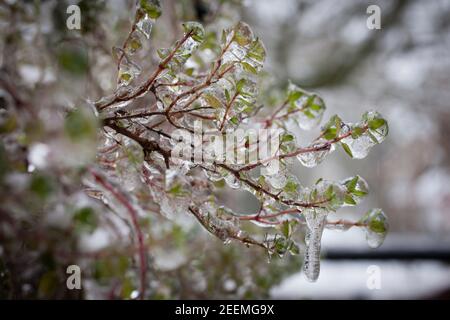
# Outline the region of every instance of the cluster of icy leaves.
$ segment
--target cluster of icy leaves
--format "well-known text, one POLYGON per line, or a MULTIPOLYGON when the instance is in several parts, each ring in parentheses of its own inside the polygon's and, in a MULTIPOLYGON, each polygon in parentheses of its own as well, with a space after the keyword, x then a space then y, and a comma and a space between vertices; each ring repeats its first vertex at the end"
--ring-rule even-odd
MULTIPOLYGON (((387 121, 378 113, 373 111, 366 112, 358 123, 345 123, 336 115, 331 117, 322 128, 320 136, 307 146, 298 146, 294 135, 286 129, 286 122, 291 121, 303 130, 310 130, 321 122, 326 108, 323 100, 319 95, 303 90, 291 83, 288 88, 282 108, 265 123, 269 127, 277 129, 280 137, 278 147, 257 165, 250 167, 238 164, 227 166, 219 161, 200 166, 210 183, 203 181, 198 165, 188 160, 170 159, 170 168, 166 167, 165 159, 158 152, 146 155, 141 168, 141 179, 149 188, 153 198, 159 205, 162 214, 170 218, 179 213, 195 212, 197 219, 211 232, 227 243, 232 239, 246 239, 245 243, 257 243, 242 232, 240 225, 242 216, 218 205, 211 191, 216 183, 223 180, 230 188, 247 190, 259 200, 262 208, 257 217, 248 220, 262 227, 278 226, 282 234, 267 236, 262 242, 270 254, 284 255, 287 251, 296 255, 300 250, 292 237, 297 224, 306 224, 304 272, 312 282, 318 277, 320 268, 320 245, 328 214, 346 206, 356 206, 368 192, 367 183, 359 175, 339 182, 320 180, 312 187, 303 187, 295 176, 289 172, 288 165, 295 157, 305 167, 313 167, 321 163, 339 144, 350 157, 360 159, 365 157, 373 146, 382 142, 388 133, 387 121), (281 166, 275 170, 271 161, 276 156, 281 166)), ((241 22, 231 28, 224 30, 218 44, 205 46, 206 33, 201 24, 194 22, 184 23, 184 37, 169 48, 157 50, 164 67, 155 80, 154 90, 157 108, 173 115, 169 118, 174 127, 192 130, 195 121, 199 116, 203 121, 204 131, 223 132, 236 129, 242 125, 257 127, 256 123, 247 123, 256 110, 257 86, 257 77, 265 58, 265 50, 261 41, 254 35, 249 26, 241 22), (210 50, 216 56, 217 60, 199 64, 203 57, 197 52, 210 50), (195 117, 192 113, 180 113, 189 108, 197 112, 195 117), (199 65, 209 65, 210 69, 202 71, 199 65)), ((374 248, 382 243, 388 228, 386 217, 379 208, 368 212, 358 224, 365 228, 369 245, 374 248)), ((154 8, 155 1, 141 1, 137 17, 137 32, 148 35, 153 21, 161 13, 154 8)), ((249 154, 259 148, 249 143, 249 136, 244 136, 237 144, 240 151, 249 154)), ((160 146, 171 149, 176 141, 163 136, 158 136, 160 146)), ((345 230, 352 225, 330 224, 329 228, 345 230)), ((129 74, 129 61, 125 60, 128 65, 120 70, 121 74, 129 74)), ((134 49, 125 48, 127 57, 139 48, 137 44, 134 49)), ((201 141, 207 151, 213 142, 201 141)), ((229 150, 228 146, 221 152, 230 153, 238 150, 229 150)), ((131 83, 124 78, 124 85, 131 83)), ((270 142, 260 140, 258 144, 270 142)), ((140 123, 146 125, 145 118, 140 123)))
POLYGON ((132 56, 141 51, 144 46, 145 42, 149 40, 153 26, 156 20, 162 14, 159 0, 139 0, 135 16, 134 26, 127 39, 123 47, 124 48, 114 47, 113 52, 119 61, 118 87, 123 87, 128 86, 141 72, 141 68, 137 63, 132 60, 132 56))

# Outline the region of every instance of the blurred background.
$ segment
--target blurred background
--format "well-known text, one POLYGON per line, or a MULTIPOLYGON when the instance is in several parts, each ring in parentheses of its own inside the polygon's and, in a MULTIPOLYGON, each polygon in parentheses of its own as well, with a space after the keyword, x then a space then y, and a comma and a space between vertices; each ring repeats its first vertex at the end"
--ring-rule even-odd
MULTIPOLYGON (((390 220, 390 231, 383 246, 376 251, 365 247, 362 230, 352 230, 342 233, 326 230, 323 239, 324 260, 320 277, 317 283, 309 284, 301 275, 294 275, 272 290, 272 296, 282 298, 410 298, 449 297, 450 281, 450 166, 450 1, 345 1, 337 3, 332 0, 308 1, 247 1, 243 11, 243 20, 248 21, 267 46, 269 61, 265 66, 282 81, 289 79, 302 86, 318 92, 326 99, 328 116, 338 113, 346 121, 356 121, 366 109, 377 109, 389 120, 390 132, 387 141, 364 159, 349 161, 339 152, 333 153, 328 160, 311 170, 299 166, 296 171, 303 184, 309 185, 322 176, 338 180, 355 173, 365 177, 371 188, 371 194, 360 210, 373 207, 383 207, 390 220), (370 30, 366 25, 367 7, 374 4, 381 8, 381 30, 370 30), (382 289, 369 291, 366 285, 371 265, 379 266, 382 289)), ((347 211, 348 217, 355 219, 354 212, 347 211)), ((298 137, 302 140, 303 132, 298 137)))
MULTIPOLYGON (((364 231, 354 228, 346 232, 325 230, 323 238, 322 273, 316 283, 309 283, 301 273, 301 256, 274 258, 270 265, 264 252, 235 243, 226 246, 187 218, 172 222, 144 207, 143 225, 149 233, 150 253, 150 298, 178 298, 405 299, 450 298, 450 1, 392 0, 351 1, 317 0, 247 0, 241 1, 163 0, 163 16, 155 27, 149 49, 154 53, 143 58, 142 68, 150 70, 157 60, 154 48, 168 46, 180 33, 180 22, 188 20, 200 21, 213 30, 231 25, 240 19, 248 23, 266 45, 267 57, 264 69, 270 76, 267 87, 284 91, 289 79, 305 89, 318 92, 325 100, 327 109, 324 119, 338 113, 344 121, 357 122, 364 111, 375 108, 389 120, 389 137, 363 160, 351 160, 341 152, 333 152, 327 160, 313 169, 296 166, 294 170, 303 186, 312 185, 319 177, 337 181, 356 174, 365 178, 371 188, 370 196, 358 207, 340 211, 334 218, 357 219, 370 208, 383 208, 390 220, 390 231, 382 247, 374 250, 366 246, 364 231), (381 8, 381 30, 371 30, 367 26, 369 4, 381 8)), ((70 106, 85 104, 113 91, 116 70, 111 48, 122 43, 128 32, 135 1, 6 1, 0 5, 1 129, 3 147, 13 158, 0 169, 0 176, 13 171, 2 185, 0 219, 0 298, 133 298, 136 294, 136 262, 116 252, 127 249, 126 236, 107 235, 99 225, 109 219, 103 206, 90 202, 84 192, 72 186, 82 184, 79 172, 73 166, 92 161, 92 135, 83 136, 75 159, 65 156, 75 146, 65 141, 64 114, 70 106), (59 286, 65 282, 65 266, 75 261, 82 266, 87 279, 82 293, 67 292, 59 286), (66 7, 73 3, 80 5, 83 13, 82 32, 74 33, 65 29, 66 7), (60 156, 50 165, 30 169, 27 161, 37 164, 50 149, 60 156), (7 211, 13 211, 22 232, 17 235, 7 211), (89 204, 90 212, 80 211, 80 204, 89 204)), ((237 204, 243 209, 254 210, 256 205, 245 194, 225 192, 224 203, 237 204)), ((315 133, 295 132, 300 143, 306 143, 315 133)))

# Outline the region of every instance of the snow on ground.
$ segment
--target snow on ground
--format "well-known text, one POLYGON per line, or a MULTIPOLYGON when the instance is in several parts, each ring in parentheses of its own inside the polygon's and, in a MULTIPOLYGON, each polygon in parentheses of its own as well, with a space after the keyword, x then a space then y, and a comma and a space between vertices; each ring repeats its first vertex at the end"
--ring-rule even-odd
POLYGON ((437 262, 421 262, 417 261, 408 263, 377 261, 324 261, 321 265, 321 273, 317 282, 313 283, 308 282, 303 274, 299 273, 287 278, 279 286, 272 288, 271 297, 277 299, 350 299, 354 298, 369 299, 412 299, 426 297, 450 287, 450 266, 437 262), (368 268, 373 265, 379 267, 380 273, 380 289, 369 289, 367 283, 373 274, 368 268))
MULTIPOLYGON (((354 298, 369 299, 414 299, 429 297, 443 290, 450 288, 450 265, 442 262, 419 260, 412 261, 378 260, 344 260, 340 261, 323 259, 321 263, 321 271, 318 281, 314 283, 308 282, 303 274, 299 272, 286 279, 279 285, 273 288, 271 292, 271 297, 277 299, 350 299, 354 298), (373 287, 373 270, 379 270, 380 289, 369 289, 367 283, 373 287)), ((376 250, 402 249, 407 250, 427 250, 427 248, 448 247, 448 241, 438 241, 424 235, 389 234, 383 246, 376 250)), ((323 244, 323 250, 330 249, 344 249, 357 252, 369 250, 364 242, 364 235, 361 230, 355 229, 344 233, 339 233, 328 230, 324 231, 323 244)))

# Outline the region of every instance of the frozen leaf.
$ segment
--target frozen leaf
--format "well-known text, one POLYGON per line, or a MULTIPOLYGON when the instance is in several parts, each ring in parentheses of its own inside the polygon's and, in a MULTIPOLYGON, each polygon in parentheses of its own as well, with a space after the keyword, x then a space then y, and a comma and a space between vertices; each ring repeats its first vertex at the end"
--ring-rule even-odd
POLYGON ((119 69, 119 79, 118 81, 119 87, 125 87, 129 85, 141 72, 141 68, 135 63, 130 60, 127 56, 123 56, 119 69))
POLYGON ((308 167, 314 167, 321 163, 325 158, 329 154, 334 151, 334 144, 328 144, 326 140, 321 139, 304 148, 305 150, 298 154, 297 158, 303 166, 308 167))
POLYGON ((345 125, 342 131, 342 134, 346 134, 350 131, 351 135, 341 140, 340 142, 345 151, 353 158, 361 159, 366 157, 373 146, 384 141, 388 133, 388 125, 386 120, 377 112, 369 111, 362 116, 362 121, 358 123, 345 125))
MULTIPOLYGON (((143 18, 139 20, 139 21, 136 25, 139 31, 148 39, 150 38, 153 25, 155 21, 153 19, 146 17, 143 18)), ((139 46, 140 47, 143 45, 139 43, 134 43, 133 46, 135 47, 139 46)))
POLYGON ((368 245, 372 248, 376 248, 382 245, 386 236, 389 226, 387 218, 385 214, 382 210, 377 208, 378 209, 373 209, 367 212, 365 216, 359 221, 365 225, 366 238, 368 245))
POLYGON ((378 144, 379 143, 383 142, 387 135, 389 130, 387 121, 382 117, 382 115, 375 111, 367 111, 362 117, 363 121, 367 124, 368 130, 372 137, 371 138, 376 140, 378 144))
POLYGON ((324 139, 328 140, 332 140, 338 137, 341 129, 342 123, 342 121, 339 116, 335 115, 334 114, 324 126, 322 130, 322 135, 324 139))
POLYGON ((350 205, 355 205, 359 203, 363 197, 364 197, 368 194, 369 188, 367 182, 361 177, 358 174, 357 176, 348 178, 342 181, 341 184, 345 186, 347 193, 345 200, 345 204, 350 205))
POLYGON ((323 99, 314 93, 310 93, 300 88, 291 82, 288 87, 288 96, 287 98, 288 104, 285 115, 289 119, 293 119, 302 130, 309 130, 318 125, 322 118, 326 108, 323 99))
POLYGON ((152 19, 156 19, 160 17, 162 13, 160 2, 159 0, 140 0, 139 3, 140 7, 145 13, 148 17, 152 19))
POLYGON ((203 27, 200 23, 192 21, 188 22, 183 23, 183 28, 185 33, 191 33, 191 38, 196 41, 200 43, 204 41, 205 35, 205 31, 203 27))

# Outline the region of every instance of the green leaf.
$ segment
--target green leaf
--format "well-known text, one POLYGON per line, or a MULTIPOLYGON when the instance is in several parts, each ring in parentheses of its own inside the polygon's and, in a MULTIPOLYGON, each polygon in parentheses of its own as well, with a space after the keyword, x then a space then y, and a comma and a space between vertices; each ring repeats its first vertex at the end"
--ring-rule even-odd
POLYGON ((293 193, 297 192, 298 188, 298 184, 295 182, 291 180, 289 180, 284 187, 283 190, 288 193, 293 193))
POLYGON ((352 196, 348 194, 346 194, 344 198, 344 202, 347 204, 352 205, 356 205, 356 203, 352 196))
POLYGON ((364 132, 363 128, 356 126, 352 128, 352 133, 351 135, 353 139, 356 139, 361 136, 364 132))
POLYGON ((233 40, 241 46, 246 46, 252 42, 253 40, 253 34, 249 26, 243 22, 239 22, 234 28, 234 33, 233 40))
POLYGON ((285 221, 281 224, 280 228, 280 232, 281 231, 285 238, 289 238, 291 234, 291 226, 289 221, 285 221))
POLYGON ((377 233, 384 233, 387 231, 385 225, 384 221, 381 221, 377 219, 372 219, 369 223, 368 227, 373 231, 377 233))
POLYGON ((225 89, 225 95, 227 103, 229 103, 231 100, 230 94, 228 89, 225 89))
POLYGON ((244 70, 248 72, 253 74, 257 74, 257 70, 253 66, 246 62, 242 62, 241 64, 244 70))
POLYGON ((327 128, 324 132, 323 137, 327 140, 332 140, 336 138, 337 134, 337 129, 335 128, 327 128))
POLYGON ((306 109, 302 112, 309 118, 314 119, 315 117, 315 116, 310 110, 306 109))
POLYGON ((291 255, 298 255, 300 254, 300 250, 298 245, 295 242, 291 241, 291 244, 289 248, 289 251, 291 255))
POLYGON ((248 53, 247 52, 247 57, 257 61, 257 62, 262 63, 264 60, 266 55, 266 51, 263 44, 259 38, 257 38, 252 44, 252 45, 248 53))
POLYGON ((352 158, 353 158, 353 156, 349 146, 345 143, 342 142, 340 143, 346 153, 352 158))
POLYGON ((294 140, 294 136, 291 134, 283 134, 282 138, 281 139, 281 143, 293 141, 294 140))
POLYGON ((330 185, 327 189, 324 194, 326 199, 331 200, 333 199, 334 195, 334 189, 332 185, 330 185))
POLYGON ((370 138, 374 143, 378 144, 379 142, 377 138, 369 131, 367 133, 370 138))
POLYGON ((211 94, 204 94, 204 98, 209 105, 214 108, 221 108, 222 106, 222 104, 220 100, 216 97, 211 94))
POLYGON ((162 12, 159 0, 140 0, 140 6, 144 11, 150 18, 155 19, 159 18, 161 16, 162 12))
POLYGON ((178 183, 176 183, 173 187, 168 190, 168 193, 174 196, 182 196, 186 194, 186 191, 184 191, 182 185, 178 183))
POLYGON ((230 121, 230 122, 236 125, 240 124, 239 123, 239 119, 235 116, 234 116, 228 120, 230 121))
POLYGON ((298 100, 303 94, 301 91, 293 91, 289 93, 288 97, 288 101, 291 103, 292 103, 298 100))
POLYGON ((200 23, 193 21, 182 23, 185 33, 187 33, 191 32, 191 38, 197 42, 203 42, 203 41, 205 37, 205 31, 203 27, 200 23))
POLYGON ((359 179, 358 175, 357 177, 356 175, 354 178, 347 182, 346 181, 346 185, 348 192, 353 193, 351 192, 355 191, 356 186, 359 179))
POLYGON ((352 190, 352 194, 359 197, 362 197, 367 195, 367 192, 362 191, 358 190, 354 190, 353 192, 352 190))
POLYGON ((236 90, 237 92, 241 92, 242 89, 246 82, 247 81, 243 78, 244 79, 240 79, 237 83, 236 86, 236 90))
POLYGON ((368 126, 371 130, 375 130, 385 125, 386 124, 386 120, 382 118, 379 118, 371 120, 368 122, 368 126))
POLYGON ((316 104, 312 104, 309 106, 312 110, 316 111, 320 111, 323 107, 323 106, 316 104))

